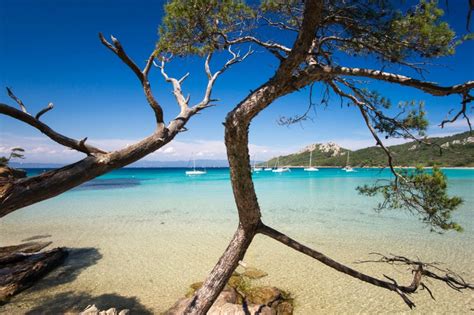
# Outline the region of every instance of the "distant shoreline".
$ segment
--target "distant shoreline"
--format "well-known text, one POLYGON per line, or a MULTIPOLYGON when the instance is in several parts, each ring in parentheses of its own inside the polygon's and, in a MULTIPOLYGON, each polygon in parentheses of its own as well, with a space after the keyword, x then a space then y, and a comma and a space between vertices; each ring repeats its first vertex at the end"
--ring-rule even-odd
MULTIPOLYGON (((190 167, 182 166, 178 166, 174 167, 170 166, 153 166, 149 167, 145 166, 131 166, 122 168, 123 169, 187 169, 190 167)), ((58 167, 50 166, 39 166, 19 167, 15 165, 14 168, 25 169, 56 169, 64 166, 56 166, 58 167)), ((453 166, 441 166, 440 169, 474 170, 474 166, 463 166, 459 167, 453 166)), ((352 166, 353 168, 366 169, 384 169, 389 167, 387 166, 383 167, 379 166, 361 166, 363 167, 356 166, 352 166)), ((345 166, 322 166, 314 165, 312 166, 321 169, 341 169, 345 166)), ((222 166, 212 167, 204 166, 206 167, 197 166, 198 168, 209 169, 228 169, 228 166, 222 166)), ((307 165, 301 166, 295 166, 281 165, 281 167, 286 167, 296 169, 302 169, 308 167, 307 165)), ((400 169, 413 169, 417 167, 413 166, 395 166, 395 168, 400 169)), ((425 169, 432 169, 432 166, 422 167, 425 169)), ((258 166, 257 167, 263 168, 266 166, 258 166)))
MULTIPOLYGON (((438 168, 443 169, 458 169, 460 170, 465 169, 470 170, 474 169, 474 167, 468 166, 454 167, 456 166, 443 166, 438 168)), ((377 166, 361 166, 363 167, 356 166, 352 166, 353 168, 370 169, 381 169, 390 168, 387 166, 383 167, 377 166)), ((319 166, 315 165, 312 167, 321 168, 342 168, 345 166, 319 166)), ((399 169, 413 169, 417 167, 413 166, 394 166, 394 168, 399 169)), ((281 167, 296 168, 305 168, 309 166, 305 165, 307 166, 291 166, 286 165, 281 167)), ((428 167, 422 167, 425 169, 431 169, 434 167, 430 166, 428 167)))

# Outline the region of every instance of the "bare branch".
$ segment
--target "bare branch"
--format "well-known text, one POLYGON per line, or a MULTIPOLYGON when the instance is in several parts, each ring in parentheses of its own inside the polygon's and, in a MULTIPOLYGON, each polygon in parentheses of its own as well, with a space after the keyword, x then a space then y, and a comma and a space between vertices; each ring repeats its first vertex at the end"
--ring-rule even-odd
POLYGON ((178 80, 178 79, 170 77, 168 75, 165 71, 165 66, 166 58, 162 57, 161 60, 161 64, 156 64, 158 63, 154 62, 154 65, 160 69, 162 75, 166 81, 171 83, 173 87, 173 93, 179 106, 181 111, 180 115, 184 114, 185 112, 188 108, 189 97, 185 98, 182 92, 182 90, 181 83, 186 79, 189 74, 190 73, 188 73, 178 80))
MULTIPOLYGON (((107 152, 92 146, 84 144, 77 140, 69 138, 63 135, 58 133, 42 122, 28 114, 5 104, 0 103, 0 113, 11 117, 26 123, 33 127, 34 127, 54 141, 62 145, 86 154, 88 155, 97 153, 102 154, 107 152)), ((45 108, 43 113, 50 109, 45 108)))
MULTIPOLYGON (((474 285, 468 282, 460 275, 448 269, 440 267, 441 264, 437 262, 424 262, 417 260, 416 261, 403 256, 393 255, 388 256, 378 253, 371 253, 369 254, 379 256, 379 259, 363 260, 358 261, 355 263, 386 263, 398 266, 408 266, 417 267, 421 266, 423 270, 421 275, 446 283, 451 288, 457 291, 468 289, 474 290, 474 285)), ((433 299, 433 293, 426 287, 426 288, 433 299)))
POLYGON ((275 27, 282 30, 286 30, 296 32, 300 31, 299 30, 299 29, 286 24, 282 22, 274 22, 272 21, 268 18, 264 16, 260 17, 263 19, 264 19, 269 26, 275 27))
POLYGON ((47 112, 53 109, 54 107, 53 103, 49 103, 48 106, 38 112, 35 117, 36 120, 39 120, 40 117, 47 112))
POLYGON ((151 86, 148 79, 148 74, 152 64, 155 57, 155 52, 154 50, 148 59, 143 71, 135 64, 125 52, 121 44, 115 37, 111 36, 112 44, 107 41, 101 33, 99 33, 99 37, 102 44, 110 50, 120 58, 135 74, 141 83, 147 100, 149 104, 154 111, 156 120, 158 124, 162 124, 164 122, 163 111, 161 107, 154 97, 152 91, 151 86))
POLYGON ((319 70, 330 75, 335 75, 354 76, 363 77, 395 83, 405 86, 413 87, 435 96, 445 96, 455 94, 463 94, 474 88, 474 81, 469 81, 462 84, 450 86, 441 86, 436 83, 418 80, 413 78, 397 74, 370 69, 341 67, 319 66, 319 70))
POLYGON ((21 109, 24 113, 28 114, 26 107, 20 98, 19 98, 12 92, 11 88, 7 87, 6 88, 8 96, 14 100, 20 107, 21 109))
POLYGON ((268 41, 266 42, 260 40, 252 36, 245 36, 232 40, 226 40, 226 44, 231 45, 243 43, 252 42, 267 49, 271 51, 273 51, 277 50, 287 54, 291 52, 291 49, 281 44, 268 41))
POLYGON ((418 266, 414 271, 414 277, 412 283, 408 286, 399 285, 395 280, 386 276, 391 282, 384 281, 362 273, 353 269, 334 260, 320 252, 312 249, 294 240, 282 233, 261 223, 259 227, 258 232, 270 237, 288 246, 293 249, 309 256, 334 269, 338 271, 370 284, 396 292, 411 309, 416 306, 413 301, 411 301, 408 295, 415 292, 421 284, 421 277, 423 274, 423 266, 418 266))
POLYGON ((446 119, 441 122, 439 126, 444 129, 445 124, 450 123, 454 123, 461 115, 465 119, 469 127, 469 129, 472 133, 472 126, 469 118, 466 112, 467 110, 467 104, 472 101, 474 100, 474 97, 473 97, 467 92, 463 94, 462 106, 461 108, 454 117, 450 119, 446 119))
POLYGON ((228 46, 227 49, 231 57, 222 67, 222 68, 214 73, 213 74, 210 68, 210 62, 212 58, 212 54, 208 54, 206 58, 204 67, 208 78, 208 82, 204 96, 201 102, 194 106, 195 109, 211 107, 210 103, 218 100, 214 99, 211 99, 212 90, 215 83, 219 75, 223 73, 233 65, 237 63, 241 62, 254 53, 250 46, 248 50, 242 57, 239 52, 235 52, 232 50, 232 46, 228 46))

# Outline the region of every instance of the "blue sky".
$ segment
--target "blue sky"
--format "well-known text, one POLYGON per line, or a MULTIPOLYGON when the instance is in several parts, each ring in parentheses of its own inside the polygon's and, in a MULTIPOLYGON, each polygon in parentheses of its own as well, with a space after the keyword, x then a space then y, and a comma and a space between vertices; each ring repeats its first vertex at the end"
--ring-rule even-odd
MULTIPOLYGON (((99 43, 97 32, 116 36, 133 59, 142 66, 152 50, 157 39, 157 30, 162 14, 162 1, 87 0, 49 1, 27 0, 0 0, 0 87, 10 86, 21 97, 31 112, 35 113, 51 101, 55 104, 55 109, 44 116, 43 120, 56 130, 71 137, 79 138, 88 137, 90 141, 108 149, 118 148, 149 135, 155 127, 154 117, 143 96, 140 85, 130 70, 114 55, 99 43)), ((308 103, 308 90, 282 98, 273 104, 252 122, 250 138, 251 151, 259 161, 278 154, 290 153, 310 143, 333 141, 352 150, 374 144, 358 112, 352 108, 341 108, 338 99, 334 98, 326 109, 318 107, 312 121, 289 127, 279 126, 275 121, 282 115, 290 116, 304 112, 308 103)), ((276 59, 255 46, 257 52, 243 63, 235 66, 218 79, 213 96, 221 99, 218 107, 211 108, 191 120, 188 125, 189 132, 180 134, 174 142, 147 158, 149 160, 188 160, 192 152, 202 158, 215 159, 225 158, 222 122, 227 114, 241 99, 271 76, 277 65, 276 59)), ((0 154, 15 145, 26 148, 26 162, 68 162, 79 159, 81 155, 56 145, 34 129, 7 117, 0 116, 0 154)), ((431 134, 448 134, 466 130, 466 125, 461 122, 443 130, 436 127, 449 110, 460 106, 458 97, 436 98, 408 88, 401 88, 391 84, 370 83, 370 87, 378 89, 395 102, 414 99, 426 101, 431 134)), ((447 85, 459 83, 473 79, 474 42, 468 42, 459 47, 456 56, 444 58, 434 61, 444 66, 431 67, 426 79, 447 85)), ((187 72, 192 73, 184 85, 185 92, 191 94, 191 100, 197 101, 201 98, 206 82, 202 60, 198 58, 183 58, 167 66, 170 75, 180 76, 187 72)), ((171 119, 179 112, 168 85, 155 68, 150 77, 155 95, 164 108, 166 120, 171 119)), ((446 18, 459 34, 464 34, 467 1, 452 1, 446 18)), ((358 66, 377 67, 371 60, 359 60, 358 66)), ((213 69, 223 64, 225 55, 214 59, 213 69)), ((15 105, 2 91, 0 102, 15 105)), ((316 86, 314 96, 315 101, 319 100, 322 90, 316 86)), ((403 74, 417 75, 408 70, 393 68, 403 74)), ((339 64, 351 66, 353 61, 341 59, 339 64)))

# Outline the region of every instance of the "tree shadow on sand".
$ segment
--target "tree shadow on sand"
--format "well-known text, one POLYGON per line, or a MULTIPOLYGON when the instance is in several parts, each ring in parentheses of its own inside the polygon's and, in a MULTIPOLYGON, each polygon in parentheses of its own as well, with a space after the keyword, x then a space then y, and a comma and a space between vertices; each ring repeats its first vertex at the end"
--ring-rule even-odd
POLYGON ((77 313, 82 311, 89 305, 95 304, 99 310, 106 310, 113 307, 119 311, 125 309, 129 309, 132 314, 142 314, 144 315, 153 314, 153 312, 140 303, 136 297, 126 297, 115 294, 105 294, 98 296, 93 296, 85 292, 77 292, 70 291, 61 293, 46 299, 39 305, 27 312, 28 315, 51 314, 63 314, 67 312, 73 312, 77 313))
POLYGON ((32 292, 44 290, 60 285, 74 281, 79 275, 83 271, 89 267, 96 264, 102 257, 102 254, 95 248, 68 248, 68 255, 64 262, 27 290, 28 292, 32 292))

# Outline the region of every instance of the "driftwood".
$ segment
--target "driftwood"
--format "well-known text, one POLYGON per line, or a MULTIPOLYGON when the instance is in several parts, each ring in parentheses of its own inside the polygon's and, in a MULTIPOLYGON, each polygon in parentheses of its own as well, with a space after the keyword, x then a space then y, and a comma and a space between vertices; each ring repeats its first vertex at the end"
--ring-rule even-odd
POLYGON ((51 242, 31 242, 13 246, 0 247, 0 302, 4 302, 14 295, 32 286, 36 281, 40 279, 50 271, 63 262, 67 255, 66 249, 62 248, 57 248, 41 252, 40 251, 51 244, 51 242))

